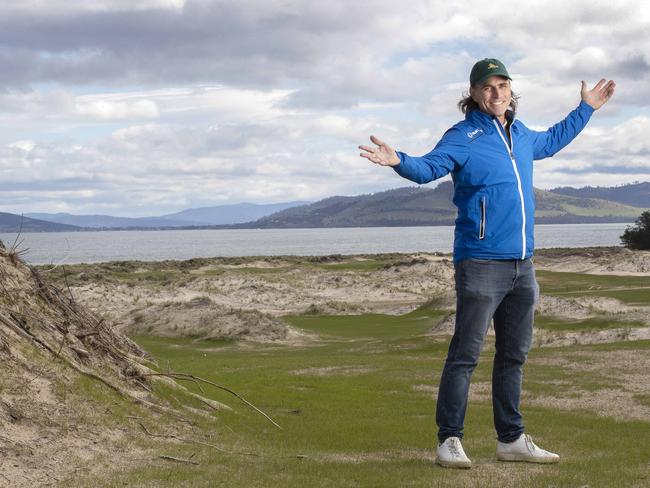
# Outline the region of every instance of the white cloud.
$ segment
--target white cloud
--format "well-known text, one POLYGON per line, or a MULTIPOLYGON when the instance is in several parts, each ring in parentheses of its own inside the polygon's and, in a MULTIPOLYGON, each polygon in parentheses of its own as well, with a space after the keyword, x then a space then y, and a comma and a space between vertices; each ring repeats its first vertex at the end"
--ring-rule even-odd
POLYGON ((158 9, 162 9, 181 10, 185 5, 187 0, 94 0, 91 2, 71 2, 68 0, 22 0, 19 2, 11 2, 2 8, 11 12, 21 12, 30 13, 49 10, 65 14, 77 12, 100 12, 123 11, 132 11, 158 9))
POLYGON ((123 120, 144 119, 157 118, 159 115, 159 110, 157 104, 150 100, 141 100, 133 102, 113 102, 105 100, 93 100, 86 97, 78 97, 76 104, 76 113, 101 120, 123 120))
POLYGON ((9 148, 16 148, 21 150, 25 152, 26 153, 32 150, 33 150, 36 145, 36 143, 32 140, 19 140, 21 141, 16 141, 8 145, 9 148))
POLYGON ((541 187, 594 185, 609 186, 635 181, 647 181, 650 177, 650 143, 646 135, 650 130, 650 118, 646 116, 639 116, 612 127, 587 128, 566 148, 553 158, 536 163, 536 184, 541 187))

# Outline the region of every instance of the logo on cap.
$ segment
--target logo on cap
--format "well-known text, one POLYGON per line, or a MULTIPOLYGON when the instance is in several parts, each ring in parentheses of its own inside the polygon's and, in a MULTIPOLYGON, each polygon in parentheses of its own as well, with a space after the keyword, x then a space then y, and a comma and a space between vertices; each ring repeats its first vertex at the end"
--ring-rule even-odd
POLYGON ((488 65, 488 69, 495 69, 499 67, 498 65, 491 63, 489 64, 488 65))

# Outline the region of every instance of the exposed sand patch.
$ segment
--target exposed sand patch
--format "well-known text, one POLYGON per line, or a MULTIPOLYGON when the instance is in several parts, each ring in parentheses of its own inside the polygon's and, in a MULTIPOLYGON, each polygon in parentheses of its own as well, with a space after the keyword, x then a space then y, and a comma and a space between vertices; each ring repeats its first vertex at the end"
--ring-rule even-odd
POLYGON ((347 376, 365 374, 377 371, 377 368, 362 366, 334 366, 330 367, 317 367, 300 369, 291 371, 290 374, 297 375, 322 376, 333 376, 338 375, 347 376))
POLYGON ((571 393, 576 397, 537 396, 529 396, 525 389, 522 394, 524 406, 531 405, 570 411, 581 410, 587 410, 602 416, 611 417, 622 420, 638 420, 647 421, 650 416, 650 408, 635 401, 628 392, 615 389, 607 389, 592 391, 572 388, 571 393))
MULTIPOLYGON (((535 326, 533 342, 533 347, 548 347, 567 346, 583 344, 593 344, 650 339, 650 327, 640 327, 636 324, 629 327, 620 327, 621 321, 625 320, 650 323, 650 316, 644 309, 648 307, 627 307, 616 299, 594 297, 570 299, 541 295, 536 312, 542 315, 556 317, 562 320, 583 320, 593 317, 612 317, 612 323, 620 326, 605 330, 565 331, 550 331, 535 326)), ((455 325, 455 313, 450 313, 435 323, 426 334, 432 336, 453 334, 455 325)), ((487 332, 488 337, 494 335, 493 324, 489 324, 487 332)))
MULTIPOLYGON (((320 258, 306 258, 302 261, 271 257, 227 260, 219 258, 191 271, 192 279, 178 275, 178 282, 163 286, 158 283, 133 281, 126 284, 108 280, 98 284, 86 282, 72 288, 74 295, 81 303, 117 322, 119 327, 133 327, 134 318, 139 315, 143 322, 137 329, 147 332, 158 328, 163 335, 188 335, 194 327, 199 335, 211 336, 210 327, 215 335, 254 340, 257 334, 262 341, 293 341, 294 333, 268 318, 289 314, 329 314, 385 313, 404 314, 433 299, 435 307, 452 311, 455 305, 454 286, 454 267, 449 255, 416 253, 388 259, 386 265, 373 271, 353 270, 327 266, 361 263, 371 259, 363 256, 327 256, 320 258), (163 307, 182 308, 182 304, 208 298, 214 310, 200 313, 175 311, 164 314, 163 307), (260 327, 243 327, 240 319, 231 320, 223 310, 260 313, 260 327), (206 327, 206 321, 217 325, 206 327), (254 268, 269 271, 255 272, 254 268)), ((561 271, 575 270, 583 272, 631 272, 645 274, 650 270, 650 252, 629 251, 621 248, 595 248, 579 250, 540 250, 535 258, 537 268, 561 271)), ((615 320, 642 320, 650 323, 650 307, 631 307, 611 298, 541 296, 538 305, 538 313, 565 319, 580 320, 603 314, 616 315, 615 320)), ((432 326, 431 334, 449 334, 453 333, 454 319, 452 315, 432 326)), ((584 336, 568 338, 566 343, 586 343, 584 336)), ((556 337, 548 338, 545 334, 544 341, 558 345, 556 337)), ((169 274, 179 271, 172 262, 169 274)), ((610 340, 619 340, 622 334, 614 334, 610 340)), ((301 344, 304 338, 295 337, 296 343, 301 344)), ((593 340, 601 342, 606 339, 599 337, 593 340)), ((140 267, 139 271, 147 271, 146 267, 140 267)))
POLYGON ((330 463, 355 464, 385 462, 411 460, 419 460, 433 463, 435 460, 435 452, 431 450, 413 449, 404 449, 400 450, 389 450, 377 452, 363 453, 325 453, 307 457, 318 462, 330 463))
MULTIPOLYGON (((590 303, 581 302, 580 299, 570 299, 553 296, 541 295, 536 307, 536 312, 540 314, 568 319, 587 319, 595 314, 590 305, 597 303, 601 303, 599 299, 594 300, 590 303)), ((609 299, 603 299, 605 302, 609 299)), ((620 302, 614 300, 618 304, 620 302)))
MULTIPOLYGON (((237 264, 222 264, 221 268, 234 269, 258 268, 261 269, 272 269, 281 268, 289 265, 289 263, 285 261, 277 260, 272 260, 268 259, 260 259, 252 261, 249 261, 237 264)), ((204 268, 200 268, 200 270, 215 269, 215 268, 206 267, 204 268)))
POLYGON ((634 311, 641 310, 648 307, 629 306, 622 302, 613 298, 601 297, 597 297, 579 297, 570 300, 579 305, 585 307, 593 312, 611 314, 623 314, 634 311))
POLYGON ((273 316, 253 310, 234 309, 213 303, 208 296, 199 296, 187 301, 177 301, 153 305, 140 310, 133 315, 130 324, 125 327, 126 332, 137 334, 153 334, 161 336, 181 336, 205 339, 227 339, 246 340, 258 342, 302 345, 316 339, 315 335, 291 327, 281 320, 273 316))
POLYGON ((650 417, 650 407, 637 400, 635 395, 650 395, 650 358, 645 350, 631 350, 614 351, 577 351, 568 356, 566 352, 559 352, 551 358, 535 358, 528 361, 533 369, 536 364, 558 366, 576 375, 572 384, 580 384, 580 373, 596 373, 609 386, 601 389, 587 390, 574 386, 562 396, 533 395, 525 390, 523 394, 526 403, 548 407, 569 410, 579 409, 592 411, 600 415, 623 419, 635 419, 647 421, 650 417))
POLYGON ((609 329, 594 331, 569 331, 553 332, 542 329, 536 329, 533 342, 533 347, 557 347, 579 345, 612 343, 614 342, 643 340, 650 339, 650 327, 618 327, 609 329))
MULTIPOLYGON (((441 295, 453 288, 453 266, 448 258, 438 256, 414 255, 413 259, 408 256, 385 269, 369 272, 311 267, 307 270, 272 258, 257 259, 236 264, 211 264, 192 272, 193 279, 169 287, 143 282, 125 284, 112 282, 90 283, 86 282, 72 287, 75 298, 86 307, 127 324, 131 313, 141 307, 174 302, 190 301, 201 296, 208 296, 214 304, 237 309, 252 310, 276 316, 293 313, 366 313, 370 312, 406 313, 432 297, 441 295), (250 273, 247 268, 278 269, 270 273, 250 273), (201 270, 222 271, 211 275, 200 275, 201 270)), ((329 258, 322 262, 337 264, 365 260, 362 258, 329 258)))
MULTIPOLYGON (((474 402, 491 401, 491 382, 470 382, 469 401, 474 402)), ((436 399, 438 394, 438 387, 436 386, 425 384, 417 384, 410 387, 413 391, 429 393, 433 399, 436 399)))
MULTIPOLYGON (((472 460, 472 470, 449 470, 435 465, 435 439, 432 433, 431 449, 410 449, 388 450, 366 453, 345 452, 337 453, 325 453, 309 456, 305 456, 307 460, 323 463, 355 464, 400 462, 412 460, 430 464, 432 469, 453 477, 453 482, 449 478, 443 485, 463 488, 476 488, 486 484, 508 486, 528 486, 531 477, 544 473, 556 473, 560 468, 556 465, 542 465, 498 462, 495 456, 479 457, 473 453, 474 446, 472 441, 468 440, 464 442, 465 449, 472 460)), ((543 439, 534 439, 541 445, 546 446, 543 439)), ((547 447, 553 450, 553 445, 547 447)), ((438 486, 435 482, 433 486, 438 486)))
MULTIPOLYGON (((131 445, 128 450, 120 447, 126 437, 125 431, 102 424, 96 412, 89 414, 94 404, 79 405, 78 393, 72 391, 67 394, 66 373, 61 372, 61 365, 44 368, 36 368, 23 378, 21 367, 14 363, 14 368, 6 372, 0 384, 2 388, 0 403, 0 486, 31 488, 35 486, 53 486, 76 471, 94 470, 101 473, 131 464, 133 455, 140 452, 139 448, 131 445), (101 459, 111 459, 110 466, 101 467, 101 459), (87 421, 91 416, 98 424, 87 421)), ((76 374, 67 372, 72 378, 76 374)))
POLYGON ((535 264, 537 269, 562 272, 572 272, 607 275, 608 274, 637 276, 648 275, 650 271, 650 251, 634 251, 620 247, 609 247, 605 248, 588 248, 580 250, 564 249, 544 249, 536 251, 535 264))
POLYGON ((438 389, 438 387, 432 385, 424 384, 415 384, 417 385, 412 385, 411 388, 413 391, 420 392, 433 393, 431 394, 437 395, 438 389))
MULTIPOLYGON (((570 411, 575 410, 585 410, 601 415, 623 420, 633 419, 647 421, 650 417, 650 406, 636 398, 650 396, 650 358, 645 350, 592 351, 559 351, 551 357, 529 359, 526 368, 535 369, 536 365, 549 365, 564 368, 572 380, 561 378, 544 382, 556 386, 560 394, 536 394, 526 389, 526 378, 522 394, 522 405, 524 409, 529 405, 570 411), (606 387, 586 389, 579 386, 581 381, 581 373, 596 373, 606 387)), ((469 402, 489 402, 491 398, 491 382, 471 382, 469 402)), ((426 393, 436 400, 438 392, 438 385, 426 384, 415 384, 410 387, 413 391, 426 393)), ((589 383, 589 378, 584 379, 589 383)))

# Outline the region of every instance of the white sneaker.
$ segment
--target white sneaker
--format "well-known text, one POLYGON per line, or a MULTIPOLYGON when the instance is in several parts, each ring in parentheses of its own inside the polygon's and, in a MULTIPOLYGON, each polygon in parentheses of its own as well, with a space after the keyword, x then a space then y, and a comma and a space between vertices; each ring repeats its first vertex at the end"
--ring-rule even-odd
POLYGON ((464 452, 460 439, 457 437, 448 437, 443 443, 438 445, 436 454, 436 463, 444 467, 453 468, 471 468, 471 462, 464 452))
POLYGON ((557 463, 559 460, 559 455, 542 449, 535 444, 530 436, 526 434, 522 434, 517 440, 511 443, 503 443, 497 440, 497 450, 496 448, 497 459, 501 461, 522 461, 534 463, 557 463))

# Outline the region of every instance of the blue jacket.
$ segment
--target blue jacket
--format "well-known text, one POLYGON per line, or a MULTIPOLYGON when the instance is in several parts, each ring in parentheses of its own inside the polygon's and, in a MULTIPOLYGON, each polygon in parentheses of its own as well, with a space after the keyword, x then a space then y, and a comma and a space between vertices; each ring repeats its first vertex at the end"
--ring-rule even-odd
POLYGON ((448 130, 432 151, 421 157, 413 157, 399 151, 400 165, 393 167, 399 175, 421 185, 451 173, 454 184, 454 203, 458 209, 455 224, 454 261, 458 262, 466 258, 489 259, 524 259, 532 256, 534 247, 534 217, 535 201, 533 187, 533 161, 552 156, 575 138, 588 122, 594 110, 584 101, 564 119, 544 132, 532 131, 517 119, 511 123, 509 136, 496 118, 479 110, 469 112, 465 119, 448 130))

